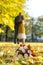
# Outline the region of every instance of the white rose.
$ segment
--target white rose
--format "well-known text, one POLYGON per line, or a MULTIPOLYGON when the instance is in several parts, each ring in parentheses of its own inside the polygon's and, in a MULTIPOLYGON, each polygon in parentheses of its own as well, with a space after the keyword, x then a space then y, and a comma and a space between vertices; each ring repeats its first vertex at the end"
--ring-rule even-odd
POLYGON ((24 49, 28 49, 28 47, 26 46, 24 46, 24 49))
POLYGON ((22 51, 23 49, 23 47, 20 47, 19 50, 22 51))
POLYGON ((22 49, 22 52, 25 53, 25 49, 22 49))
POLYGON ((31 54, 31 51, 30 50, 26 51, 31 54))
POLYGON ((28 58, 28 54, 24 54, 24 57, 27 58, 28 58))

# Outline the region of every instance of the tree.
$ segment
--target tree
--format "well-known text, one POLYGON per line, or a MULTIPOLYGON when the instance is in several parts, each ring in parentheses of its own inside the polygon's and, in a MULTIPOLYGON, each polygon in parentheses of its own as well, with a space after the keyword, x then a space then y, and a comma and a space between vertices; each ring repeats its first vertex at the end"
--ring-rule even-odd
POLYGON ((38 17, 37 21, 38 19, 38 24, 40 27, 40 36, 43 36, 43 16, 42 16, 38 17))
POLYGON ((0 24, 8 25, 13 31, 14 29, 14 21, 13 23, 14 18, 19 12, 23 12, 24 13, 23 7, 24 9, 24 4, 26 0, 0 0, 0 24))

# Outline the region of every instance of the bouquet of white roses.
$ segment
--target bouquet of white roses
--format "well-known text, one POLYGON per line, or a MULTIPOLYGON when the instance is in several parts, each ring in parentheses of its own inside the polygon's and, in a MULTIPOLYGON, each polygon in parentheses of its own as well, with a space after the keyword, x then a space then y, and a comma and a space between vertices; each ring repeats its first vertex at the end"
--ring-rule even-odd
POLYGON ((17 51, 17 55, 22 55, 24 58, 33 57, 37 55, 35 50, 32 50, 31 46, 30 45, 20 44, 19 48, 15 51, 17 51))

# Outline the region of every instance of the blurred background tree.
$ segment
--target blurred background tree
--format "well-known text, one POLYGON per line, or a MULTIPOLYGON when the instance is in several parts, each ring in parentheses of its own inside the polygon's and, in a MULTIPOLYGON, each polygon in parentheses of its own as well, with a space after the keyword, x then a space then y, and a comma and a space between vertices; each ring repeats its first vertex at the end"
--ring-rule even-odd
POLYGON ((31 17, 32 18, 25 20, 27 21, 26 24, 26 29, 27 31, 26 30, 27 39, 25 40, 32 42, 30 41, 34 42, 38 42, 38 41, 42 42, 43 40, 43 16, 41 16, 37 18, 31 17))

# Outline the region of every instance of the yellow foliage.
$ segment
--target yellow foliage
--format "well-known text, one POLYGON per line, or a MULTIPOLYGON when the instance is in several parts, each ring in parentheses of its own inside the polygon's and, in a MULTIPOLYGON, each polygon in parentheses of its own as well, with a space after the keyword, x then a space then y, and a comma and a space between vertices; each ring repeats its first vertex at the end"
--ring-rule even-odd
POLYGON ((0 0, 0 13, 1 11, 0 18, 0 23, 4 24, 3 23, 5 24, 3 25, 8 25, 13 31, 14 29, 13 17, 14 19, 15 17, 19 12, 23 12, 24 10, 23 11, 24 6, 24 2, 25 4, 26 0, 0 0), (12 21, 11 19, 12 17, 12 21), (2 6, 2 4, 3 4, 3 5, 2 6))
POLYGON ((39 60, 43 60, 42 56, 38 56, 37 59, 39 60))
POLYGON ((34 62, 32 58, 28 58, 28 62, 33 63, 34 62))
POLYGON ((24 65, 28 63, 24 61, 22 61, 22 65, 23 63, 24 65))
POLYGON ((16 61, 15 60, 14 65, 20 65, 20 63, 16 61))
MULTIPOLYGON (((37 62, 38 63, 38 65, 41 65, 41 62, 37 62, 37 61, 40 61, 43 60, 42 56, 30 57, 25 59, 25 58, 18 58, 18 57, 16 57, 16 53, 15 52, 19 45, 19 44, 13 44, 13 43, 5 43, 4 42, 0 44, 0 62, 5 63, 7 61, 9 65, 20 65, 23 64, 23 65, 26 65, 29 64, 30 62, 31 64, 35 62, 37 62), (17 58, 19 59, 18 61, 17 58), (21 61, 19 62, 19 61, 21 61), (21 64, 20 63, 21 62, 21 64), (16 59, 16 60, 15 59, 16 59), (12 61, 11 60, 12 60, 12 61)), ((33 43, 32 45, 34 45, 33 43)), ((43 43, 42 44, 43 45, 43 43)), ((40 44, 40 43, 39 44, 40 44)), ((36 44, 37 45, 37 44, 36 44)), ((3 65, 4 65, 4 64, 3 65)))
POLYGON ((0 27, 0 33, 4 33, 4 32, 0 27))

